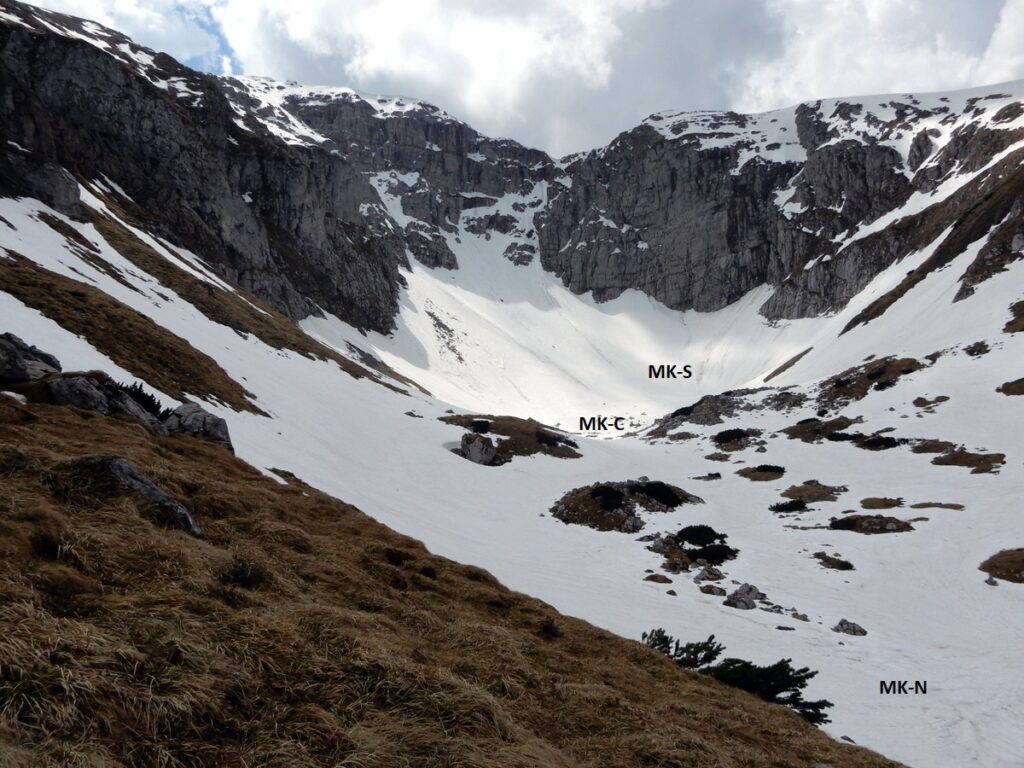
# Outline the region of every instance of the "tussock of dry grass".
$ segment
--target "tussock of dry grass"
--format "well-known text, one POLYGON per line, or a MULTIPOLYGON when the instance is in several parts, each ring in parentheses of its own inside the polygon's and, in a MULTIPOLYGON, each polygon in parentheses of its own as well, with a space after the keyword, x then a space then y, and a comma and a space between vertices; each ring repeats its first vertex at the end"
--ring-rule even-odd
POLYGON ((956 448, 956 444, 952 442, 932 439, 917 440, 911 450, 914 453, 922 454, 931 453, 946 453, 956 448))
POLYGON ((808 418, 782 430, 790 439, 797 439, 810 443, 817 442, 830 435, 847 429, 857 422, 844 416, 840 416, 835 418, 823 421, 819 418, 808 418))
POLYGON ((861 400, 868 395, 871 390, 882 390, 895 386, 899 379, 903 376, 924 368, 925 364, 913 358, 895 358, 890 356, 868 362, 862 365, 850 368, 822 383, 817 400, 820 407, 831 409, 844 406, 853 401, 861 400))
POLYGON ((749 467, 737 470, 736 474, 752 481, 773 481, 779 479, 786 473, 783 467, 775 465, 758 465, 753 467, 749 467))
POLYGON ((1004 383, 997 388, 997 391, 1009 396, 1015 396, 1024 395, 1024 376, 1022 378, 1004 383))
POLYGON ((1018 583, 1024 583, 1024 548, 1004 550, 989 558, 978 567, 996 578, 1018 583))
POLYGON ((577 443, 569 438, 562 432, 530 419, 507 416, 495 416, 452 415, 439 418, 443 422, 491 435, 500 435, 506 439, 495 440, 496 448, 495 465, 507 464, 516 456, 526 456, 541 454, 559 458, 580 458, 577 443))
POLYGON ((433 556, 420 545, 297 481, 281 487, 216 446, 186 438, 156 438, 137 425, 48 405, 19 406, 8 400, 0 412, 0 766, 186 767, 243 765, 451 768, 697 766, 891 766, 871 753, 832 741, 787 710, 679 669, 660 654, 565 616, 536 600, 505 590, 486 572, 433 556), (201 541, 148 523, 130 498, 53 491, 52 477, 68 462, 96 452, 123 456, 188 507, 208 535, 201 541))
POLYGON ((795 355, 775 369, 763 378, 763 382, 765 383, 777 377, 788 370, 798 362, 806 355, 812 351, 813 347, 810 347, 795 355))
POLYGON ((984 453, 968 451, 962 448, 958 448, 949 451, 933 459, 931 463, 937 465, 957 466, 970 468, 972 474, 995 473, 1005 462, 1005 453, 984 453))
POLYGON ((1009 307, 1011 317, 1004 326, 1003 331, 1007 333, 1016 333, 1024 331, 1024 300, 1015 303, 1009 307))
POLYGON ((809 480, 799 485, 793 485, 781 494, 785 498, 811 503, 824 502, 833 502, 837 500, 839 495, 849 490, 846 486, 831 486, 823 484, 815 480, 809 480))
POLYGON ((882 509, 890 509, 904 506, 904 499, 901 497, 896 498, 884 497, 868 497, 861 500, 860 504, 863 509, 875 510, 882 509))

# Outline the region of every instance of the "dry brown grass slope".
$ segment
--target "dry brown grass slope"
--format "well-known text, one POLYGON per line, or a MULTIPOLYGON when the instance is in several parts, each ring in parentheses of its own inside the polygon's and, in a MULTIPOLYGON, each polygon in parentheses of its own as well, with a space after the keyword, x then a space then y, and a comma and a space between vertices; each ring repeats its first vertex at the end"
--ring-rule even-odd
POLYGON ((216 361, 193 347, 189 342, 160 326, 147 317, 89 284, 68 278, 46 269, 16 252, 8 251, 0 260, 0 287, 24 304, 35 309, 68 331, 80 336, 118 365, 176 399, 185 399, 188 394, 219 401, 239 411, 261 412, 249 399, 253 396, 226 373, 216 361))
POLYGON ((876 754, 832 741, 788 710, 679 669, 655 651, 559 614, 541 602, 507 590, 482 570, 441 559, 358 511, 295 480, 282 487, 216 446, 186 438, 157 438, 131 422, 48 405, 21 406, 0 396, 0 766, 319 766, 448 768, 686 766, 809 767, 816 763, 863 768, 894 765, 876 754), (72 485, 74 460, 95 453, 122 456, 187 506, 208 535, 200 541, 145 521, 135 499, 72 485))

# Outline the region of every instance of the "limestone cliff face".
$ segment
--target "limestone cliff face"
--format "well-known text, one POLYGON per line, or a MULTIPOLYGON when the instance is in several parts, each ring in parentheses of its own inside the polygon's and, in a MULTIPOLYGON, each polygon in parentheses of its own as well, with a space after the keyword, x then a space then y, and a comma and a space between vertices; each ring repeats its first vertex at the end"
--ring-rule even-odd
MULTIPOLYGON (((341 88, 315 88, 254 78, 218 78, 198 73, 96 24, 0 0, 0 94, 5 144, 0 149, 0 193, 32 195, 75 215, 81 184, 153 234, 195 252, 222 276, 248 289, 297 320, 324 309, 359 327, 387 332, 393 325, 408 254, 429 268, 459 269, 452 245, 467 237, 502 237, 505 256, 520 266, 536 259, 574 291, 606 300, 635 288, 676 309, 718 310, 763 284, 775 289, 760 310, 769 319, 806 317, 840 309, 885 267, 942 237, 951 237, 968 215, 999 228, 999 241, 983 257, 1003 263, 1020 255, 1010 246, 1022 225, 1017 184, 998 183, 1024 152, 1024 85, 918 98, 910 95, 815 102, 760 115, 713 112, 658 113, 602 148, 558 161, 509 140, 488 138, 437 108, 411 99, 370 96, 341 88)), ((970 280, 985 279, 988 261, 974 269, 970 280)))
MULTIPOLYGON (((998 153, 1020 144, 1024 129, 978 126, 991 116, 993 126, 1018 120, 1020 102, 994 91, 990 98, 968 97, 959 113, 936 97, 937 108, 925 108, 911 95, 872 106, 837 100, 752 116, 724 113, 686 113, 653 117, 604 148, 575 159, 566 169, 571 181, 556 192, 540 216, 541 261, 574 291, 593 291, 597 298, 612 298, 628 288, 638 288, 673 308, 709 311, 722 308, 763 283, 777 288, 760 310, 769 319, 806 317, 840 309, 880 271, 931 241, 915 229, 881 226, 880 235, 861 241, 852 238, 875 222, 896 221, 914 193, 927 194, 959 174, 981 171, 998 153), (986 114, 987 99, 1001 105, 986 114)), ((937 198, 919 205, 935 214, 920 222, 932 239, 957 221, 967 201, 937 198)))
POLYGON ((75 214, 79 183, 110 182, 125 193, 109 195, 151 233, 193 250, 224 276, 297 319, 316 311, 317 306, 333 308, 356 325, 387 330, 396 310, 404 248, 400 240, 360 215, 359 206, 375 194, 357 170, 334 154, 284 143, 255 121, 238 115, 217 79, 189 70, 163 55, 152 55, 119 35, 82 21, 6 2, 1 7, 24 21, 0 23, 0 100, 5 105, 0 119, 5 142, 0 178, 6 193, 35 195, 69 213, 75 214), (107 48, 54 32, 40 24, 43 17, 53 26, 96 39, 107 48))

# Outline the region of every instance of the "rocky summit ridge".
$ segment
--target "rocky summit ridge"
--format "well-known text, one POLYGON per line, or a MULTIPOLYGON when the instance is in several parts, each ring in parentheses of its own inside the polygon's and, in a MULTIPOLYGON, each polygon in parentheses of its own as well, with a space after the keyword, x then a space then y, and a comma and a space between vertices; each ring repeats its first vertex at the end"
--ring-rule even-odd
MULTIPOLYGON (((297 320, 325 310, 364 330, 392 330, 408 253, 429 268, 459 269, 451 244, 467 233, 506 237, 505 256, 520 266, 536 260, 576 293, 590 292, 600 302, 637 288, 673 309, 718 310, 765 284, 775 289, 759 309, 768 320, 814 316, 839 310, 882 270, 915 251, 935 246, 938 258, 923 269, 943 267, 943 243, 952 254, 996 228, 962 281, 961 295, 1021 253, 1013 240, 1024 214, 1017 194, 1024 147, 1024 82, 949 93, 820 100, 756 116, 725 112, 668 112, 652 115, 602 148, 557 160, 510 140, 488 138, 440 109, 420 101, 247 77, 217 77, 197 72, 97 24, 6 0, 0 4, 0 86, 6 107, 0 120, 6 140, 0 151, 0 192, 38 197, 63 213, 77 214, 80 182, 119 205, 147 230, 192 250, 217 272, 297 320)), ((895 294, 860 319, 866 321, 900 297, 895 294)))

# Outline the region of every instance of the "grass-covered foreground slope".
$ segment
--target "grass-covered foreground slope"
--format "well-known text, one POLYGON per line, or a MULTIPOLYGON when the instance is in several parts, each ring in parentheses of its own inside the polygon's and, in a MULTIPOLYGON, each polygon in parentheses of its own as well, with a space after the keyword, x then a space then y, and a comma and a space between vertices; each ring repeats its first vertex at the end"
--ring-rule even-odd
POLYGON ((265 477, 218 446, 183 437, 157 438, 136 423, 56 406, 23 404, 0 397, 0 766, 154 766, 598 766, 892 766, 874 753, 836 743, 789 711, 678 668, 655 651, 564 616, 537 600, 507 590, 486 572, 432 555, 417 542, 394 533, 349 506, 292 479, 286 485, 265 477), (202 539, 157 525, 142 500, 79 471, 95 455, 122 457, 191 512, 205 533, 202 539))

